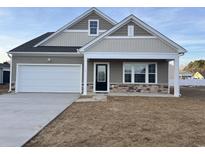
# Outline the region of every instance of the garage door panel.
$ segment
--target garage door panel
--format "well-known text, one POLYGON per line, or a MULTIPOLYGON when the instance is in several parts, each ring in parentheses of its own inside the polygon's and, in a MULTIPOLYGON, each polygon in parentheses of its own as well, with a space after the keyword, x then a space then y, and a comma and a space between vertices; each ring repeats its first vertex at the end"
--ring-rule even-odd
POLYGON ((79 65, 61 65, 57 66, 53 65, 19 65, 18 68, 18 76, 17 83, 18 81, 17 91, 20 92, 80 92, 81 90, 81 66, 79 65))

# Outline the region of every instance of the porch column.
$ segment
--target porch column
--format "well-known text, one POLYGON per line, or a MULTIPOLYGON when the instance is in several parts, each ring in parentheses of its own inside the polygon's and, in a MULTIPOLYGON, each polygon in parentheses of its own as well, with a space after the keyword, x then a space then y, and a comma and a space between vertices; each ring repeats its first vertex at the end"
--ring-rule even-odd
POLYGON ((87 95, 87 58, 88 57, 84 56, 84 67, 83 80, 84 81, 83 84, 83 95, 87 95))
POLYGON ((170 94, 170 61, 168 61, 168 94, 170 94))
POLYGON ((9 86, 9 91, 7 92, 11 92, 12 90, 12 68, 13 70, 12 65, 12 54, 11 56, 8 52, 7 54, 10 59, 11 59, 10 64, 10 73, 9 86))
POLYGON ((177 56, 174 60, 174 95, 175 97, 179 97, 180 95, 179 79, 179 56, 177 56))

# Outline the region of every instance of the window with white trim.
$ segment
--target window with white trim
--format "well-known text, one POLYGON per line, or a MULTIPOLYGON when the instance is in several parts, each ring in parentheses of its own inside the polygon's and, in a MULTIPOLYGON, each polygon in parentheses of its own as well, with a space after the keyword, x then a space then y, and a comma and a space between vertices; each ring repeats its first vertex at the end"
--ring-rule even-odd
POLYGON ((148 67, 148 77, 149 83, 155 83, 156 81, 156 65, 154 64, 149 64, 148 67))
POLYGON ((126 83, 131 83, 132 81, 132 65, 126 64, 124 68, 124 79, 126 83))
POLYGON ((138 83, 157 83, 157 71, 156 67, 157 67, 156 63, 124 63, 123 66, 123 72, 124 78, 123 76, 124 81, 122 82, 127 83, 133 83, 131 84, 138 83))
POLYGON ((99 31, 99 20, 91 20, 87 21, 89 22, 88 26, 90 27, 88 27, 89 31, 89 36, 97 36, 99 31))
POLYGON ((145 83, 146 81, 146 64, 135 64, 133 65, 134 69, 134 82, 137 83, 145 83))
POLYGON ((128 35, 129 37, 133 37, 134 35, 134 25, 128 25, 128 35))

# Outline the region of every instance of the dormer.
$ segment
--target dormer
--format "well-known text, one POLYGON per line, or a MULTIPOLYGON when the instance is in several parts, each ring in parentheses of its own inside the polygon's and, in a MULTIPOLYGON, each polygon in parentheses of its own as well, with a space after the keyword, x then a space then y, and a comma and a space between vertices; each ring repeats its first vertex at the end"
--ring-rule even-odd
POLYGON ((72 26, 71 26, 66 29, 67 31, 80 32, 87 32, 88 36, 95 36, 95 37, 104 32, 112 28, 112 27, 116 24, 112 21, 106 16, 94 8, 94 9, 85 15, 84 17, 72 24, 72 26))

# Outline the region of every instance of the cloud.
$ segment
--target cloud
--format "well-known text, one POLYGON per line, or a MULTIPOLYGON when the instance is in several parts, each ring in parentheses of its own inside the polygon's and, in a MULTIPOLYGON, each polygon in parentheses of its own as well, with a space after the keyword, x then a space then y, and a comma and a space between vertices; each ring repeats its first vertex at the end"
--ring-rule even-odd
POLYGON ((6 61, 9 61, 10 59, 7 54, 8 53, 0 52, 0 63, 2 63, 6 61))

